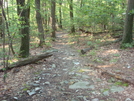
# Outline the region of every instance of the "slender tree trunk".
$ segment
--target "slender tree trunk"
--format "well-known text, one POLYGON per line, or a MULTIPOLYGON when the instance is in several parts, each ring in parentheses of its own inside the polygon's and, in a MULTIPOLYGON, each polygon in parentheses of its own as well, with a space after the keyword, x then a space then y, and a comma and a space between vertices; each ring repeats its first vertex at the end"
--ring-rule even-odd
POLYGON ((4 25, 3 20, 3 15, 2 17, 3 9, 3 4, 2 0, 0 0, 0 26, 1 24, 0 28, 0 32, 2 36, 0 37, 3 37, 3 66, 4 72, 3 81, 6 82, 6 76, 4 75, 7 75, 6 66, 6 52, 5 41, 6 43, 5 38, 5 34, 3 29, 2 29, 4 25))
MULTIPOLYGON (((9 51, 11 49, 12 53, 15 54, 14 49, 13 50, 12 39, 9 31, 9 23, 8 24, 7 17, 6 17, 5 11, 4 12, 3 3, 2 3, 3 1, 1 0, 0 2, 1 2, 0 6, 1 5, 1 12, 2 12, 1 19, 3 21, 1 22, 1 27, 2 29, 1 30, 2 32, 4 32, 5 35, 5 32, 4 31, 6 31, 4 30, 6 28, 7 31, 8 37, 9 38, 9 51)), ((8 9, 8 8, 7 8, 8 9)), ((7 12, 8 12, 8 11, 7 12)), ((7 13, 8 14, 8 13, 7 13)), ((2 34, 3 35, 3 34, 2 34)))
POLYGON ((59 28, 63 29, 62 28, 62 9, 61 8, 62 4, 62 0, 60 0, 59 6, 60 4, 59 11, 59 28))
POLYGON ((42 20, 40 12, 40 0, 35 0, 36 12, 36 19, 38 27, 39 35, 40 42, 39 45, 41 47, 43 47, 44 42, 45 44, 44 32, 42 20))
POLYGON ((75 33, 75 28, 73 18, 74 20, 73 7, 73 0, 70 0, 69 6, 70 10, 70 15, 71 27, 71 33, 75 33))
POLYGON ((2 1, 0 1, 0 35, 1 39, 3 35, 3 23, 2 10, 2 1))
POLYGON ((48 8, 46 7, 47 5, 45 0, 42 4, 43 8, 43 10, 45 13, 45 18, 41 18, 44 20, 42 20, 45 28, 45 32, 47 32, 48 28, 48 14, 46 13, 48 8))
POLYGON ((80 8, 83 7, 83 0, 80 0, 80 8))
POLYGON ((131 43, 133 41, 132 36, 133 22, 133 14, 131 14, 131 12, 134 8, 134 0, 128 0, 128 5, 126 13, 126 17, 125 22, 123 36, 122 45, 125 43, 131 43))
POLYGON ((52 35, 53 41, 56 37, 56 32, 55 34, 56 29, 56 25, 55 27, 56 23, 55 13, 56 9, 56 0, 51 0, 51 12, 52 24, 52 35))
POLYGON ((21 40, 20 52, 19 56, 23 58, 30 56, 29 55, 29 43, 30 39, 29 35, 30 31, 29 29, 30 25, 29 23, 30 9, 30 5, 28 3, 31 1, 29 0, 27 1, 27 5, 25 4, 25 0, 17 0, 18 10, 18 14, 20 18, 20 21, 24 23, 21 24, 20 33, 22 35, 21 40))

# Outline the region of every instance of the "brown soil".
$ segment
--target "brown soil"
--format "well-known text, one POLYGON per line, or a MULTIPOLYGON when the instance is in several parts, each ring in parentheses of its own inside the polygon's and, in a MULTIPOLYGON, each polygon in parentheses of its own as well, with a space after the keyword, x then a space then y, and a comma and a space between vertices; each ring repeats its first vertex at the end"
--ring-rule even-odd
MULTIPOLYGON (((85 55, 82 55, 79 50, 88 47, 86 44, 87 39, 83 36, 79 38, 72 40, 73 38, 67 34, 63 32, 57 32, 57 38, 53 45, 51 49, 59 50, 57 52, 53 52, 53 56, 39 62, 25 66, 15 68, 8 72, 8 76, 6 79, 6 83, 3 83, 3 73, 0 73, 0 101, 57 101, 125 101, 128 97, 133 101, 134 99, 134 86, 133 88, 134 81, 133 76, 134 78, 134 62, 133 58, 134 56, 134 52, 133 48, 122 50, 119 47, 119 43, 114 43, 110 45, 98 47, 90 51, 85 55), (92 88, 82 89, 76 88, 78 89, 70 89, 69 87, 79 81, 85 81, 90 82, 90 85, 95 86, 92 88), (28 95, 27 91, 35 88, 29 84, 34 82, 39 80, 39 86, 42 90, 31 96, 28 95), (111 92, 109 89, 113 86, 121 87, 125 90, 118 92, 111 92), (109 91, 108 95, 103 94, 104 91, 109 91), (113 76, 109 75, 109 73, 115 75, 113 76), (122 82, 117 79, 124 80, 122 82), (17 100, 14 98, 16 96, 17 100)), ((31 50, 31 54, 41 54, 46 49, 42 48, 36 48, 38 49, 31 50)))

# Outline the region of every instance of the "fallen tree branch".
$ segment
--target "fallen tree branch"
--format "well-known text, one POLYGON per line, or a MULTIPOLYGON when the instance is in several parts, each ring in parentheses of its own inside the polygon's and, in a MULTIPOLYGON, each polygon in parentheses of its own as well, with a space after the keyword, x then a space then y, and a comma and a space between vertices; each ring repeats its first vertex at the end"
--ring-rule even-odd
MULTIPOLYGON (((101 32, 92 32, 79 28, 79 32, 80 31, 84 33, 92 34, 96 35, 100 34, 107 33, 111 32, 110 30, 106 30, 101 32)), ((112 30, 112 32, 114 32, 118 31, 122 31, 122 29, 115 29, 117 30, 112 30)))
MULTIPOLYGON (((104 43, 99 46, 100 47, 112 44, 112 43, 116 43, 122 41, 122 37, 120 38, 116 39, 118 40, 112 41, 108 41, 104 43)), ((91 47, 83 49, 81 49, 81 53, 84 54, 89 51, 95 48, 96 47, 92 46, 91 47)))
POLYGON ((101 75, 105 78, 108 77, 108 78, 111 77, 116 78, 114 79, 120 80, 125 83, 127 83, 133 85, 134 85, 134 84, 133 80, 128 79, 124 77, 123 78, 123 74, 121 75, 120 75, 116 73, 110 72, 107 70, 103 69, 100 67, 96 65, 89 64, 85 66, 87 66, 94 67, 92 68, 100 70, 101 75))
MULTIPOLYGON (((32 56, 30 57, 16 62, 12 64, 7 67, 7 70, 10 70, 14 68, 15 67, 25 66, 25 65, 34 63, 45 58, 47 58, 53 55, 52 54, 51 52, 48 52, 43 54, 32 56)), ((0 72, 4 72, 4 69, 0 69, 0 72)))

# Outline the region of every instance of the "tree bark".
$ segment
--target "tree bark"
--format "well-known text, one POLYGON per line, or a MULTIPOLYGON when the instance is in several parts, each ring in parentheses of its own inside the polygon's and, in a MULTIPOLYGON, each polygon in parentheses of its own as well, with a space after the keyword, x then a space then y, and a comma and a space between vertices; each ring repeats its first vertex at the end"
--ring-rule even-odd
POLYGON ((73 9, 73 0, 70 0, 69 5, 70 11, 70 15, 71 27, 71 33, 75 33, 74 18, 73 9))
MULTIPOLYGON (((15 67, 25 66, 25 65, 34 63, 45 58, 47 58, 53 55, 52 54, 51 52, 48 52, 43 54, 32 56, 30 57, 19 61, 12 64, 7 67, 6 69, 9 70, 13 69, 15 67)), ((0 69, 0 72, 4 72, 4 70, 2 69, 0 69)))
POLYGON ((59 11, 59 28, 63 29, 62 28, 62 9, 61 8, 62 4, 62 0, 60 0, 59 6, 60 4, 59 11))
POLYGON ((52 35, 53 41, 56 37, 56 32, 55 34, 56 29, 56 25, 55 27, 56 21, 55 15, 56 7, 56 0, 51 0, 51 12, 52 24, 52 35))
POLYGON ((19 56, 23 58, 30 56, 29 55, 29 43, 30 39, 29 35, 30 31, 29 29, 30 25, 29 23, 30 9, 30 5, 29 4, 30 0, 27 1, 27 5, 25 4, 25 0, 17 0, 17 11, 18 15, 20 18, 21 23, 20 34, 22 35, 21 40, 20 52, 19 56))
POLYGON ((128 0, 128 5, 126 13, 126 17, 125 22, 123 36, 122 45, 125 43, 131 43, 133 41, 132 36, 133 22, 133 14, 131 12, 134 8, 134 0, 128 0))
POLYGON ((0 1, 0 35, 1 39, 3 35, 3 23, 2 10, 2 1, 0 1))
POLYGON ((36 19, 39 33, 39 40, 40 38, 39 46, 42 47, 43 47, 44 42, 45 44, 44 32, 42 20, 40 12, 40 0, 35 0, 36 12, 36 19))
MULTIPOLYGON (((45 15, 45 18, 41 18, 44 20, 42 20, 45 28, 45 32, 49 31, 48 30, 49 23, 48 18, 49 20, 49 14, 47 13, 43 14, 45 15)), ((43 1, 42 6, 44 8, 42 8, 44 12, 46 12, 50 10, 47 8, 47 4, 46 1, 43 1)))

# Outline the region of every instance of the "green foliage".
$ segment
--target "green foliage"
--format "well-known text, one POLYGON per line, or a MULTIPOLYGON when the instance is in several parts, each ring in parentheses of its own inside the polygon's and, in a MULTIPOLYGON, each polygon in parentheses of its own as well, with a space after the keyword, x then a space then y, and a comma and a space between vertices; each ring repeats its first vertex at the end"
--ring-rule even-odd
POLYGON ((91 50, 89 53, 89 55, 94 56, 96 55, 96 51, 95 50, 91 50))
MULTIPOLYGON (((64 29, 69 30, 71 24, 75 25, 76 29, 82 28, 86 30, 91 32, 104 30, 103 25, 106 25, 108 29, 108 30, 113 28, 113 25, 112 25, 114 22, 114 27, 117 28, 121 26, 123 21, 124 16, 121 14, 124 13, 126 9, 124 8, 127 8, 122 5, 124 3, 125 5, 126 1, 127 0, 83 0, 82 5, 81 7, 80 2, 81 4, 80 0, 74 0, 73 4, 74 14, 75 15, 73 21, 75 22, 70 22, 69 7, 68 8, 69 2, 65 0, 63 1, 62 1, 62 5, 58 5, 61 1, 59 0, 55 2, 57 2, 57 6, 56 15, 57 20, 59 20, 59 9, 61 6, 62 12, 62 22, 64 29)), ((19 24, 24 24, 25 22, 20 20, 23 18, 19 18, 17 14, 17 8, 16 1, 14 0, 8 2, 9 4, 8 12, 10 12, 8 16, 8 23, 10 24, 9 28, 10 36, 11 34, 11 39, 13 42, 13 48, 14 48, 16 53, 19 53, 20 41, 21 37, 23 37, 23 35, 20 35, 19 33, 20 28, 28 27, 26 26, 22 26, 19 24)), ((37 32, 37 28, 35 12, 35 7, 34 2, 33 0, 29 3, 31 7, 30 14, 30 30, 31 42, 30 44, 31 48, 34 48, 38 46, 38 41, 37 41, 39 33, 37 32)), ((41 1, 41 8, 40 12, 45 23, 45 20, 49 20, 50 14, 51 16, 50 7, 51 7, 50 0, 44 0, 46 1, 41 1), (43 5, 46 4, 45 6, 43 5)), ((70 37, 69 42, 70 44, 74 44, 73 42, 75 41, 76 43, 79 39, 79 34, 75 33, 75 35, 71 35, 76 37, 70 37)), ((92 45, 96 47, 97 45, 101 43, 101 40, 97 39, 98 40, 94 40, 94 42, 90 41, 87 42, 87 45, 92 46, 92 45)), ((52 24, 48 21, 47 23, 48 25, 49 26, 45 27, 46 25, 44 22, 44 29, 46 29, 50 31, 46 32, 47 37, 51 32, 50 27, 49 25, 52 24)), ((53 39, 50 39, 49 37, 45 39, 46 43, 46 46, 50 47, 53 45, 51 44, 53 39)), ((126 44, 122 46, 125 47, 132 47, 133 45, 126 44)), ((88 38, 92 40, 93 39, 92 37, 94 36, 88 36, 88 38)), ((2 52, 0 49, 0 57, 2 56, 2 52)), ((95 55, 94 51, 89 54, 94 55, 95 55)), ((6 42, 10 41, 8 40, 10 39, 6 38, 6 42)), ((133 14, 134 11, 129 12, 133 14)), ((6 10, 8 9, 4 8, 6 12, 6 10)), ((20 8, 23 9, 23 8, 24 7, 20 8)), ((8 36, 7 33, 6 36, 8 36)))
POLYGON ((45 45, 49 47, 53 46, 52 45, 53 38, 49 37, 47 37, 45 41, 45 45))
POLYGON ((4 74, 4 78, 7 78, 8 76, 8 74, 4 74))
POLYGON ((109 91, 111 89, 105 88, 107 89, 101 89, 101 92, 109 91))
POLYGON ((87 44, 88 45, 90 46, 93 45, 92 41, 88 41, 87 44))
POLYGON ((95 58, 94 57, 93 62, 99 63, 102 63, 103 61, 99 58, 95 58))
POLYGON ((110 62, 115 63, 119 60, 115 58, 114 58, 110 60, 110 62))
POLYGON ((122 49, 131 48, 134 46, 134 42, 130 43, 123 43, 121 46, 122 49))
POLYGON ((24 86, 23 91, 26 91, 30 89, 30 86, 26 84, 22 85, 24 86))
POLYGON ((128 13, 133 14, 134 14, 134 10, 133 10, 128 13))
POLYGON ((119 57, 121 55, 117 53, 113 55, 116 57, 119 57))
POLYGON ((117 81, 119 82, 115 82, 115 85, 123 86, 128 87, 130 85, 127 83, 123 83, 125 82, 117 81))
POLYGON ((7 68, 2 68, 3 71, 7 70, 5 69, 7 68))

